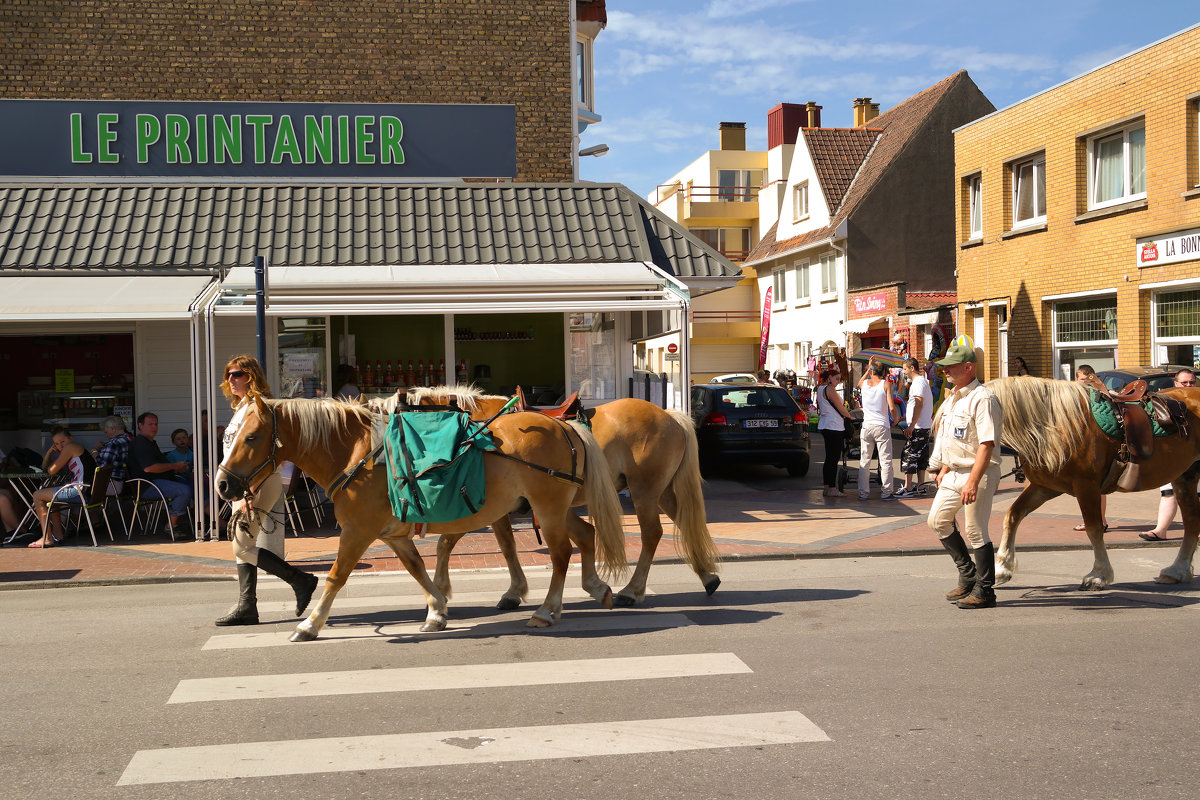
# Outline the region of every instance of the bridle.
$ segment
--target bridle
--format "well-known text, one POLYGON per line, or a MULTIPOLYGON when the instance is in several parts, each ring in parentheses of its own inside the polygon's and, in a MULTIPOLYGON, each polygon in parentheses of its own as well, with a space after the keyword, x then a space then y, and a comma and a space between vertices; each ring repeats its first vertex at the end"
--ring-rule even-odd
POLYGON ((276 451, 282 444, 277 435, 277 410, 274 405, 270 406, 272 419, 271 440, 270 449, 264 461, 245 478, 228 469, 222 464, 218 465, 218 474, 225 472, 234 483, 234 488, 241 486, 245 488, 244 495, 251 495, 253 490, 249 489, 257 476, 270 466, 269 474, 277 469, 276 451))

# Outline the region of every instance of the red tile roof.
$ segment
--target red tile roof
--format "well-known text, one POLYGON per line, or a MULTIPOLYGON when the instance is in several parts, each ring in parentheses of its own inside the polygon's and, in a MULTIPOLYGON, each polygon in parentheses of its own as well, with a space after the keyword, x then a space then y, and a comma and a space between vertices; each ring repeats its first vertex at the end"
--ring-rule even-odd
POLYGON ((831 214, 836 213, 854 178, 881 132, 877 129, 859 128, 844 129, 826 128, 803 128, 802 132, 817 173, 817 177, 831 214))
POLYGON ((602 25, 606 25, 607 21, 605 0, 576 0, 576 17, 578 21, 600 22, 602 25))

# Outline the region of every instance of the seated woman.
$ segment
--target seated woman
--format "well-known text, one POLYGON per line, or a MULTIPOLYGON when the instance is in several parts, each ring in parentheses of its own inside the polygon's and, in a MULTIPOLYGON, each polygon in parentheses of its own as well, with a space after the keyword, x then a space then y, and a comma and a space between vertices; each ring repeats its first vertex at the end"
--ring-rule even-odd
MULTIPOLYGON (((75 442, 68 428, 62 425, 55 425, 51 430, 52 445, 43 460, 42 468, 52 477, 66 471, 69 479, 64 483, 78 483, 90 485, 95 467, 95 461, 89 452, 81 445, 75 442)), ((33 493, 33 508, 43 532, 42 538, 30 544, 30 548, 47 548, 62 542, 62 525, 60 513, 48 514, 48 505, 52 499, 58 502, 83 503, 83 498, 77 487, 62 489, 58 486, 46 486, 33 493)))
POLYGON ((170 476, 174 480, 185 483, 191 483, 193 479, 194 457, 194 452, 191 446, 191 437, 185 429, 180 428, 173 431, 171 435, 171 440, 175 445, 175 449, 166 453, 166 460, 170 463, 185 463, 187 467, 186 471, 170 476))

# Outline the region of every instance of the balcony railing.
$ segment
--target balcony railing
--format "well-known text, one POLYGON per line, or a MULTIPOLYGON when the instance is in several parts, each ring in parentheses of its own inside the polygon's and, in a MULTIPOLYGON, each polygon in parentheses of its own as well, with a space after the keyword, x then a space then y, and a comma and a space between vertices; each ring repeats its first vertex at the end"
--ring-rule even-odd
POLYGON ((747 311, 735 310, 704 310, 698 311, 692 310, 689 315, 692 323, 724 323, 747 322, 760 322, 759 312, 752 310, 747 311))
POLYGON ((657 205, 681 192, 685 202, 757 202, 759 187, 749 186, 703 186, 672 184, 656 186, 654 205, 657 205))

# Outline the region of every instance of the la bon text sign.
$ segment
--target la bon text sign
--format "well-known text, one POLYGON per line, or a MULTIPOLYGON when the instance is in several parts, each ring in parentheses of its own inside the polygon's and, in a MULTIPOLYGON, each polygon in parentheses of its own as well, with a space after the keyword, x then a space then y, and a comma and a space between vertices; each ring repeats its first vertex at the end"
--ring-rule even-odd
POLYGON ((515 107, 510 105, 369 104, 32 100, 0 100, 0 175, 15 177, 135 178, 330 179, 403 179, 479 177, 516 177, 515 107))

